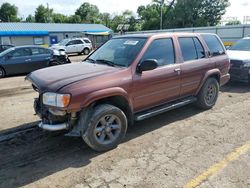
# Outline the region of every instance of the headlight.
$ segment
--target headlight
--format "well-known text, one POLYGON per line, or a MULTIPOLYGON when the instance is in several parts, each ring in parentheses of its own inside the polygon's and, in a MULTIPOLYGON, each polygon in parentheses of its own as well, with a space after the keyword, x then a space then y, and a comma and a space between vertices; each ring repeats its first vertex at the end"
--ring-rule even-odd
POLYGON ((70 101, 70 94, 58 94, 56 93, 48 92, 43 94, 43 104, 51 106, 60 107, 64 107, 68 106, 68 105, 70 101))
POLYGON ((250 68, 250 60, 244 60, 243 63, 244 63, 243 66, 244 67, 250 68))

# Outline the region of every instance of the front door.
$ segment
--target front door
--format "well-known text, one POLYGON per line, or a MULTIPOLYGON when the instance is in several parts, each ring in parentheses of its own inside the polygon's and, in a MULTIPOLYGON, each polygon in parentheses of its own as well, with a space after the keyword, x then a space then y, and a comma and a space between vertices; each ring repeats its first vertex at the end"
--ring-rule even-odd
POLYGON ((6 54, 5 59, 5 64, 6 72, 8 72, 10 74, 16 74, 25 73, 29 72, 29 65, 31 61, 31 52, 30 48, 18 48, 8 54, 6 54))
POLYGON ((133 92, 134 108, 135 112, 136 112, 164 103, 168 102, 179 97, 180 93, 180 65, 175 63, 175 53, 173 45, 173 42, 171 38, 165 38, 161 39, 157 39, 152 42, 143 56, 142 61, 148 59, 153 59, 157 60, 158 64, 158 68, 154 69, 154 70, 142 72, 141 74, 137 73, 133 76, 133 92))

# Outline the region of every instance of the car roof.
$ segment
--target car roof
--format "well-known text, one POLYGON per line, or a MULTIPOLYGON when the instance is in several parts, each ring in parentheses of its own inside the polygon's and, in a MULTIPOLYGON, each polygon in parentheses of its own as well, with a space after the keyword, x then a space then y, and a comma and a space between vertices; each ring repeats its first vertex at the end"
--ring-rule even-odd
POLYGON ((25 45, 21 46, 18 46, 12 47, 16 49, 25 48, 41 48, 48 49, 46 48, 41 46, 35 45, 25 45))
POLYGON ((180 36, 197 36, 202 34, 209 35, 215 35, 217 34, 209 33, 191 33, 177 32, 173 33, 169 32, 162 32, 160 33, 145 33, 135 34, 131 34, 121 35, 113 37, 114 38, 142 38, 159 37, 163 37, 180 36))

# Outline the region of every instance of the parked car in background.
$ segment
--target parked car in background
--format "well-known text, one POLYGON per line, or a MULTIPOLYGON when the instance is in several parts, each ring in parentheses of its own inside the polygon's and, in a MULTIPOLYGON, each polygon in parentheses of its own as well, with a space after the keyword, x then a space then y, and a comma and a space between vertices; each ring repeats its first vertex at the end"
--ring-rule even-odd
POLYGON ((53 45, 52 45, 50 49, 62 50, 66 51, 67 54, 75 53, 87 55, 91 52, 93 48, 92 45, 91 41, 87 38, 73 38, 71 39, 65 39, 60 42, 60 43, 53 45))
POLYGON ((10 48, 15 47, 12 45, 0 45, 0 53, 10 48))
POLYGON ((108 41, 95 51, 83 62, 43 69, 31 73, 25 78, 32 82, 33 87, 40 95, 35 99, 34 106, 36 113, 42 120, 39 124, 40 128, 50 131, 69 130, 69 134, 82 136, 83 140, 93 149, 99 151, 103 151, 111 149, 117 146, 122 140, 126 133, 127 126, 133 124, 134 120, 138 121, 153 117, 158 114, 192 103, 203 109, 210 109, 216 104, 220 86, 228 82, 230 77, 228 73, 230 67, 229 60, 224 47, 220 39, 214 34, 176 33, 165 33, 161 34, 145 34, 118 36, 108 41))
POLYGON ((228 49, 227 52, 229 56, 231 64, 230 74, 231 76, 231 80, 234 81, 238 81, 246 83, 250 83, 250 37, 246 37, 246 38, 241 39, 228 49))
POLYGON ((26 73, 32 72, 32 71, 50 66, 61 64, 70 63, 70 62, 66 54, 62 54, 52 50, 46 48, 35 46, 19 46, 17 47, 13 47, 6 50, 1 53, 0 54, 0 78, 10 75, 26 73))

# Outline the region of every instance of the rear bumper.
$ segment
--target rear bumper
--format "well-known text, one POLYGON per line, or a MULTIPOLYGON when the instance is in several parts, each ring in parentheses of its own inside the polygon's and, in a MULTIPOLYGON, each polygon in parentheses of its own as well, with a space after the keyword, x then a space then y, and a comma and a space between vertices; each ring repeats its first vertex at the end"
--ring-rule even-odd
POLYGON ((250 68, 231 68, 230 70, 231 80, 233 81, 237 81, 246 83, 250 83, 250 68))
POLYGON ((226 75, 221 76, 220 81, 220 86, 222 86, 226 84, 230 79, 230 74, 226 74, 226 75))

